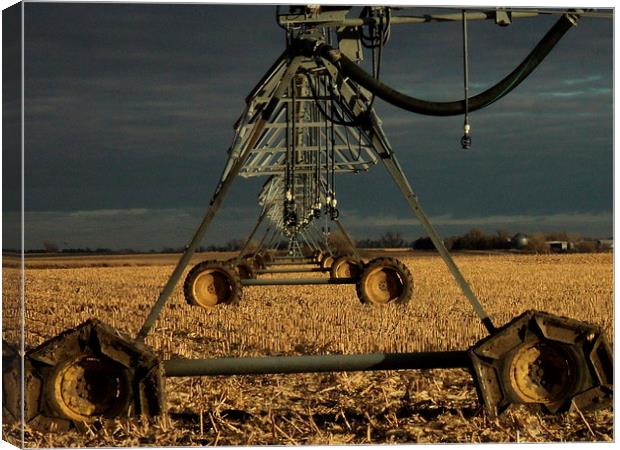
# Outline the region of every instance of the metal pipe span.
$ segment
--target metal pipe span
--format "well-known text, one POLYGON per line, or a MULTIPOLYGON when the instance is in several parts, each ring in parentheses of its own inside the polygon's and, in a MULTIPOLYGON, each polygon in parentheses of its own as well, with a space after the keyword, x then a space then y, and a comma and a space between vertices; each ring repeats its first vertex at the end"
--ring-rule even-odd
POLYGON ((294 273, 308 273, 325 272, 329 272, 329 269, 315 268, 294 268, 292 269, 264 269, 256 270, 256 273, 259 274, 294 273))
MULTIPOLYGON (((328 21, 308 18, 298 15, 281 16, 279 20, 282 25, 301 24, 315 24, 320 27, 341 28, 341 27, 352 28, 370 25, 379 25, 385 20, 378 17, 354 18, 348 18, 341 20, 328 21)), ((457 13, 439 14, 430 14, 421 16, 411 15, 392 15, 389 21, 390 25, 401 25, 422 24, 438 22, 457 22, 462 20, 462 12, 457 13)), ((529 11, 525 10, 520 11, 510 8, 502 8, 500 11, 510 13, 511 20, 520 19, 531 18, 543 15, 559 15, 565 13, 564 11, 555 11, 538 9, 529 11)), ((477 11, 467 10, 467 21, 476 20, 496 20, 496 11, 477 11)), ((613 19, 613 13, 590 11, 574 11, 573 14, 583 17, 589 17, 613 19)))
MULTIPOLYGON (((287 25, 303 23, 304 24, 315 24, 322 27, 344 27, 351 28, 369 25, 379 25, 382 19, 377 17, 353 18, 347 18, 342 20, 330 21, 308 18, 298 15, 287 15, 281 17, 279 20, 282 25, 287 25)), ((438 14, 419 16, 413 15, 391 16, 389 22, 391 25, 402 24, 421 24, 435 22, 454 22, 462 20, 462 15, 459 11, 458 13, 438 14)), ((468 20, 494 20, 496 15, 496 11, 471 11, 467 10, 468 20)), ((542 14, 552 14, 533 11, 511 11, 511 18, 516 19, 529 18, 538 16, 542 14)))
POLYGON ((226 358, 204 359, 172 359, 164 362, 164 368, 165 376, 169 377, 268 374, 327 372, 340 372, 390 370, 436 369, 469 368, 470 360, 467 351, 446 351, 442 352, 395 353, 379 353, 348 355, 328 355, 226 358))
POLYGON ((281 278, 269 278, 267 279, 244 279, 240 280, 242 286, 266 286, 285 285, 283 286, 292 285, 329 285, 352 284, 356 284, 358 280, 354 278, 334 278, 336 279, 328 278, 293 278, 289 279, 281 278))
POLYGON ((296 261, 292 262, 288 261, 280 261, 276 260, 267 264, 271 266, 295 266, 312 265, 316 265, 316 263, 309 261, 296 261))

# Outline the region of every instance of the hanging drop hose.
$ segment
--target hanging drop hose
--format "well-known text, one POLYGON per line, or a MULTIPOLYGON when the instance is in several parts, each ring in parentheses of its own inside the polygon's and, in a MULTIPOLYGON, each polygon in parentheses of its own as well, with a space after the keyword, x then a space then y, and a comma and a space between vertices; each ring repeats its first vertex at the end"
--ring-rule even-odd
MULTIPOLYGON (((304 74, 308 80, 308 82, 314 101, 318 108, 321 114, 335 124, 347 127, 356 127, 361 125, 361 121, 357 118, 351 121, 347 121, 337 112, 330 117, 323 107, 321 107, 318 99, 319 97, 316 90, 311 76, 309 73, 305 72, 304 74)), ((330 93, 330 99, 334 100, 333 99, 333 93, 330 93)), ((349 115, 353 115, 352 111, 349 115)))
MULTIPOLYGON (((337 66, 339 71, 385 101, 403 109, 416 113, 433 116, 447 116, 460 115, 465 112, 465 101, 437 102, 423 100, 406 95, 390 87, 376 79, 339 51, 326 44, 321 44, 313 46, 311 53, 324 58, 337 66)), ((518 67, 498 83, 485 91, 468 99, 468 112, 472 112, 486 107, 505 96, 515 88, 532 73, 569 29, 577 23, 578 15, 564 14, 554 25, 518 67)), ((309 50, 305 43, 299 42, 301 49, 309 50)))
POLYGON ((469 111, 469 70, 468 43, 467 20, 466 10, 462 10, 462 25, 463 57, 464 88, 464 127, 463 125, 464 133, 461 139, 461 148, 466 150, 471 148, 471 144, 472 142, 470 134, 469 111))

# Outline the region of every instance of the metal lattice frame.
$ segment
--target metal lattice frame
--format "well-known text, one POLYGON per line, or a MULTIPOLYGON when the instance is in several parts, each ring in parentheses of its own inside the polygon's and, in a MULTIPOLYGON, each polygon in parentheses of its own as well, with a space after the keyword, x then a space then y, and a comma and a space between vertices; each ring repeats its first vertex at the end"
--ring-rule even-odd
MULTIPOLYGON (((313 76, 318 85, 329 86, 339 94, 329 101, 338 108, 341 116, 346 118, 348 110, 355 118, 363 114, 366 119, 354 128, 354 135, 364 144, 360 148, 367 156, 362 163, 334 150, 332 159, 323 162, 333 164, 343 171, 356 171, 368 168, 370 163, 380 160, 405 198, 413 212, 437 248, 441 256, 464 294, 485 326, 491 331, 495 329, 486 313, 445 247, 442 240, 427 218, 390 145, 377 116, 370 106, 370 99, 366 92, 354 83, 339 76, 338 68, 324 58, 291 54, 282 56, 254 90, 247 102, 247 107, 237 124, 235 138, 229 150, 227 163, 208 210, 194 237, 148 316, 139 334, 142 338, 147 335, 177 283, 222 201, 234 178, 238 175, 268 174, 274 172, 274 167, 284 170, 280 156, 281 134, 281 123, 295 93, 305 95, 303 80, 310 82, 313 76)), ((298 151, 292 155, 296 162, 321 155, 318 146, 307 145, 307 133, 296 134, 294 127, 289 126, 287 136, 299 145, 289 145, 298 151)), ((301 130, 317 133, 318 121, 307 121, 311 114, 298 114, 289 125, 294 124, 301 130)), ((273 181, 274 185, 266 189, 269 194, 264 200, 275 200, 271 204, 276 205, 278 189, 277 182, 273 181)), ((303 99, 304 111, 317 113, 312 104, 303 99)), ((289 179, 287 189, 294 185, 295 179, 289 179)), ((319 142, 323 142, 326 136, 319 132, 319 142)), ((319 97, 314 103, 323 101, 319 97)), ((296 108, 289 108, 289 114, 296 108)), ((302 176, 305 167, 302 163, 302 176)), ((353 132, 353 127, 346 132, 353 132)))

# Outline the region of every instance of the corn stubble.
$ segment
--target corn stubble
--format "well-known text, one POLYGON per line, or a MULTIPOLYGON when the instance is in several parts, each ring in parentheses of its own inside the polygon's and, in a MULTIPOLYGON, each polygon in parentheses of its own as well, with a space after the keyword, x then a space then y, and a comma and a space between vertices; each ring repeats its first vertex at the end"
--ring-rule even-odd
MULTIPOLYGON (((605 441, 613 440, 613 412, 603 411, 547 416, 518 407, 495 419, 480 410, 472 380, 465 370, 429 370, 356 373, 176 378, 166 380, 169 415, 150 425, 139 419, 108 420, 102 427, 90 426, 86 433, 45 434, 26 429, 26 447, 44 447, 170 445, 340 444, 388 443, 485 442, 605 441)), ((465 349, 485 335, 484 329, 438 257, 408 257, 402 259, 414 275, 414 299, 406 306, 371 307, 359 304, 353 286, 245 287, 241 303, 205 310, 187 305, 178 287, 146 342, 165 358, 206 358, 210 357, 453 350, 465 349)), ((598 324, 613 343, 613 269, 611 253, 580 255, 457 255, 455 259, 497 326, 528 309, 538 309, 598 324)), ((168 266, 111 267, 26 269, 26 345, 28 349, 93 316, 134 336, 173 268, 168 266)), ((19 329, 10 327, 18 305, 10 302, 14 270, 4 269, 4 338, 15 342, 19 329)), ((19 428, 4 426, 4 439, 19 440, 19 428)))

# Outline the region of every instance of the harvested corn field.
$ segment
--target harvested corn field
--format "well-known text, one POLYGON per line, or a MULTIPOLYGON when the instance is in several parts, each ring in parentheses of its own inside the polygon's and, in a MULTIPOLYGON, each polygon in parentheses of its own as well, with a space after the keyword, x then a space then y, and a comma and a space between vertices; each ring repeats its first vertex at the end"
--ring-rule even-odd
MULTIPOLYGON (((43 433, 27 429, 25 445, 30 447, 69 446, 201 445, 474 442, 612 441, 613 414, 608 409, 589 413, 572 412, 554 417, 518 407, 495 419, 480 409, 471 377, 464 369, 448 370, 400 371, 186 378, 173 378, 166 381, 168 416, 151 425, 136 419, 113 420, 100 427, 88 427, 85 432, 43 433)), ((414 296, 406 306, 374 307, 360 304, 353 286, 284 286, 244 287, 241 302, 208 310, 189 306, 178 286, 146 342, 165 359, 210 357, 464 350, 487 334, 438 256, 403 256, 402 260, 414 275, 414 296)), ((600 325, 611 343, 613 334, 613 270, 611 254, 567 255, 455 255, 455 260, 497 326, 528 309, 536 309, 600 325)), ((25 280, 26 306, 26 345, 28 349, 93 316, 134 337, 173 268, 167 265, 53 268, 27 268, 25 280)), ((14 342, 16 333, 7 319, 15 316, 15 292, 10 281, 16 269, 4 269, 3 301, 5 321, 4 338, 14 342)), ((19 439, 19 428, 5 425, 4 437, 11 440, 19 439)))

